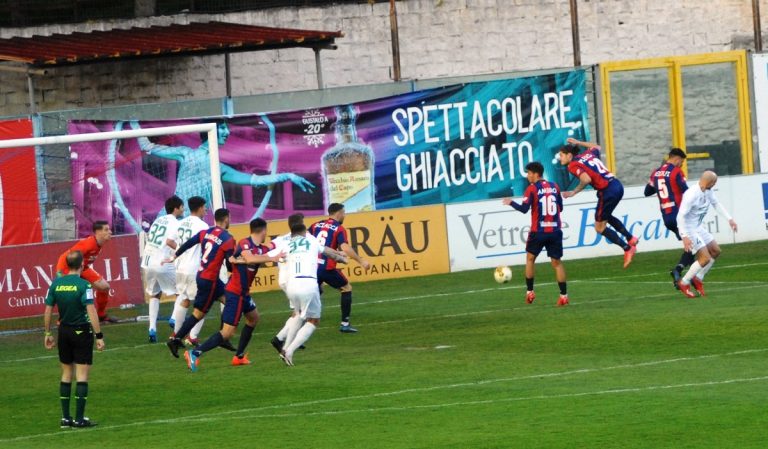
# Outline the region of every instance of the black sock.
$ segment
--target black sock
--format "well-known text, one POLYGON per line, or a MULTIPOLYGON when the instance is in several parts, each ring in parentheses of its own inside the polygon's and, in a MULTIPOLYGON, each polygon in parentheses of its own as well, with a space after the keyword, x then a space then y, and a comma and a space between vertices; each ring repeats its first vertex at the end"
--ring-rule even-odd
POLYGON ((560 290, 560 294, 563 295, 567 295, 567 283, 565 282, 558 282, 558 286, 560 290))
POLYGON ((180 340, 184 338, 199 321, 193 314, 186 318, 182 326, 176 334, 175 338, 180 340))
POLYGON ((678 266, 678 271, 682 273, 682 269, 686 267, 691 265, 695 259, 695 256, 690 252, 685 252, 681 255, 678 266))
POLYGON ((627 230, 622 221, 611 215, 607 221, 609 225, 621 234, 628 240, 633 237, 631 233, 627 230))
POLYGON ((534 289, 534 279, 533 277, 529 278, 527 277, 525 278, 527 290, 529 291, 533 291, 534 289))
POLYGON ((60 397, 62 412, 62 417, 66 419, 71 419, 70 410, 71 386, 71 382, 60 382, 60 397))
POLYGON ((602 232, 602 236, 612 243, 617 245, 621 247, 626 251, 630 249, 630 245, 629 245, 611 229, 607 228, 602 232))
POLYGON ((241 333, 236 354, 240 358, 244 357, 245 350, 248 344, 251 339, 253 331, 254 331, 254 327, 247 325, 246 324, 241 333))
POLYGON ((86 403, 88 392, 88 382, 77 382, 76 387, 76 391, 75 395, 76 399, 76 421, 82 421, 84 417, 86 403))
POLYGON ((194 352, 198 356, 205 352, 209 351, 219 346, 224 340, 224 339, 220 332, 216 332, 204 342, 202 344, 195 348, 194 352))
POLYGON ((352 291, 348 292, 341 292, 341 319, 342 323, 349 323, 351 313, 352 303, 352 291))

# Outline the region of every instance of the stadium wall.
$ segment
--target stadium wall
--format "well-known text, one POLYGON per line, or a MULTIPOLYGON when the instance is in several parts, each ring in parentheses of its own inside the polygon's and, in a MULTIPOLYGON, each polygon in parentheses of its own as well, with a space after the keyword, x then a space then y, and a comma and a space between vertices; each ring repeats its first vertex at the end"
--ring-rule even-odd
MULTIPOLYGON (((397 2, 402 70, 405 80, 568 66, 572 65, 569 0, 412 0, 397 2)), ((710 52, 748 47, 752 38, 752 15, 749 1, 725 0, 698 2, 672 2, 664 0, 579 1, 579 15, 582 62, 589 65, 603 61, 710 52)), ((0 29, 0 38, 211 20, 270 26, 341 30, 345 33, 336 50, 323 52, 324 77, 328 87, 390 82, 391 55, 389 9, 387 3, 334 5, 320 8, 282 8, 226 14, 195 14, 39 27, 0 29)), ((113 105, 164 102, 225 96, 224 55, 203 57, 182 57, 132 62, 108 63, 52 69, 49 75, 35 78, 39 110, 45 111, 113 105)), ((312 50, 291 49, 274 51, 232 54, 232 94, 238 96, 316 88, 314 56, 312 50)), ((27 81, 23 75, 4 74, 0 90, 0 115, 27 114, 27 81)), ((763 23, 768 23, 768 4, 763 7, 763 23)))

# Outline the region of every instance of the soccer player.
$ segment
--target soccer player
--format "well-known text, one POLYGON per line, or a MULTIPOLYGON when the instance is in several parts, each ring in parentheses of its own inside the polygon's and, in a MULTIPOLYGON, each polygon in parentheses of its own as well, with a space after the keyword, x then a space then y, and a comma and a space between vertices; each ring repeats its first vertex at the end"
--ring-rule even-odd
MULTIPOLYGON (((196 277, 201 261, 201 246, 197 244, 176 259, 176 287, 177 297, 175 302, 171 320, 174 334, 179 331, 185 319, 190 303, 190 299, 196 296, 197 288, 196 277)), ((177 247, 185 242, 190 238, 209 228, 203 219, 207 212, 205 198, 194 196, 188 199, 189 216, 181 220, 175 233, 170 233, 170 239, 174 241, 177 247)), ((205 320, 201 319, 190 331, 185 342, 193 346, 198 344, 198 336, 205 320)))
POLYGON ((187 317, 178 332, 168 340, 167 345, 173 356, 179 358, 178 350, 184 347, 182 340, 190 331, 209 311, 215 300, 219 300, 224 295, 224 284, 219 277, 220 270, 225 261, 235 252, 235 241, 233 237, 228 231, 230 219, 229 210, 222 208, 214 212, 215 226, 194 235, 178 248, 173 257, 168 260, 172 262, 177 258, 196 245, 200 245, 202 254, 199 269, 196 278, 197 290, 194 302, 193 314, 187 317))
POLYGON ((176 296, 175 264, 164 262, 176 248, 176 242, 171 238, 179 225, 179 219, 184 213, 184 203, 179 197, 174 195, 165 201, 165 210, 167 214, 156 219, 152 224, 147 234, 141 266, 144 271, 146 293, 150 295, 149 306, 149 343, 157 343, 157 324, 161 294, 176 296))
POLYGON ((221 330, 215 333, 203 343, 190 351, 185 351, 185 358, 189 367, 192 372, 197 371, 202 354, 219 346, 233 336, 242 315, 246 316, 246 324, 241 334, 237 350, 232 360, 232 366, 247 365, 251 363, 248 359, 245 351, 259 318, 259 314, 255 304, 250 295, 250 286, 253 282, 261 263, 278 261, 280 254, 268 257, 269 248, 263 244, 267 231, 267 222, 260 218, 250 221, 250 236, 239 241, 232 257, 237 258, 242 257, 246 263, 237 263, 233 264, 232 274, 227 283, 224 292, 226 300, 222 316, 223 325, 221 330))
POLYGON ((62 371, 60 385, 60 399, 62 411, 61 428, 73 427, 77 428, 92 427, 97 425, 84 415, 88 391, 88 378, 93 359, 94 336, 96 341, 96 347, 100 352, 105 346, 104 338, 101 331, 97 313, 93 303, 94 296, 91 284, 80 276, 83 269, 83 255, 78 249, 68 253, 65 257, 68 273, 54 280, 50 287, 45 301, 44 322, 45 335, 44 346, 50 351, 56 344, 51 333, 51 327, 53 307, 58 307, 60 323, 58 333, 58 353, 62 371), (71 383, 74 376, 76 380, 76 411, 74 420, 70 413, 71 383))
POLYGON ((110 225, 105 221, 95 221, 92 226, 93 234, 79 241, 73 246, 59 256, 56 267, 57 275, 65 275, 69 273, 69 269, 66 260, 67 255, 73 251, 80 251, 84 259, 84 264, 83 269, 80 274, 82 278, 90 283, 95 291, 95 305, 99 321, 104 322, 117 322, 117 319, 107 315, 107 308, 110 286, 106 280, 91 267, 100 253, 103 246, 110 240, 112 235, 110 225))
POLYGON ((531 225, 526 245, 526 268, 525 273, 527 290, 526 295, 526 303, 532 304, 536 297, 534 290, 535 259, 545 247, 555 273, 560 291, 557 306, 565 306, 569 304, 567 292, 566 275, 564 267, 561 260, 563 252, 562 243, 563 238, 560 214, 563 208, 562 199, 559 187, 556 183, 546 181, 543 177, 544 169, 542 163, 534 161, 526 165, 527 178, 530 183, 523 195, 522 204, 518 204, 510 198, 503 199, 501 203, 511 206, 519 212, 526 213, 531 209, 531 225))
MULTIPOLYGON (((680 167, 687 156, 680 148, 672 148, 668 154, 667 160, 658 168, 652 172, 648 183, 645 187, 644 195, 649 196, 656 194, 660 204, 660 209, 665 227, 676 236, 678 240, 682 240, 678 228, 677 217, 683 194, 688 188, 685 177, 680 167)), ((674 288, 679 289, 678 283, 682 275, 682 270, 693 262, 694 258, 692 253, 684 251, 681 256, 678 263, 670 272, 673 279, 674 288)))
POLYGON ((593 143, 583 142, 573 138, 567 138, 567 145, 561 148, 559 156, 560 163, 567 166, 568 171, 579 179, 579 185, 571 191, 562 192, 562 198, 570 198, 582 191, 587 185, 591 185, 597 192, 598 200, 595 215, 595 230, 612 243, 622 248, 624 252, 624 268, 628 267, 632 260, 639 240, 630 233, 619 219, 611 215, 623 196, 624 190, 620 181, 608 170, 600 159, 600 147, 593 143), (625 237, 626 241, 618 235, 616 231, 625 237), (587 148, 582 152, 580 147, 587 148), (608 228, 609 224, 613 229, 608 228))
MULTIPOLYGON (((163 158, 178 161, 177 176, 175 194, 183 199, 199 196, 205 199, 207 204, 211 204, 212 196, 211 176, 207 133, 201 133, 201 145, 196 149, 183 146, 174 147, 153 143, 146 137, 136 138, 142 151, 163 158)), ((275 184, 290 181, 305 192, 311 192, 315 187, 312 183, 293 173, 280 173, 273 175, 259 175, 251 173, 241 172, 226 164, 220 162, 221 181, 255 187, 270 187, 275 184)), ((219 122, 217 126, 218 144, 222 147, 226 142, 230 134, 229 126, 224 122, 219 122)), ((129 123, 133 129, 140 129, 140 125, 136 120, 129 123)))
POLYGON ((710 205, 711 205, 728 220, 729 225, 735 233, 738 229, 737 224, 711 191, 717 181, 717 176, 715 172, 707 170, 702 175, 696 185, 688 189, 683 195, 678 214, 679 231, 683 241, 684 250, 689 251, 697 257, 688 270, 679 283, 680 291, 689 299, 697 296, 690 289, 691 284, 701 296, 705 296, 703 284, 703 279, 721 253, 721 249, 712 235, 702 224, 710 205))
POLYGON ((288 270, 286 289, 286 294, 299 319, 293 321, 285 342, 285 348, 279 354, 287 366, 293 366, 293 353, 308 340, 318 325, 321 314, 321 306, 319 285, 316 277, 320 270, 319 264, 320 260, 346 262, 345 255, 334 250, 325 248, 320 243, 319 239, 307 234, 307 229, 303 222, 291 225, 291 240, 286 243, 284 247, 279 247, 271 251, 270 255, 285 251, 286 266, 288 270))
MULTIPOLYGON (((340 250, 353 259, 367 271, 370 267, 370 263, 358 255, 348 242, 347 232, 342 225, 345 217, 345 212, 343 204, 333 203, 328 206, 329 219, 310 225, 309 232, 318 240, 320 247, 327 246, 334 250, 340 250)), ((336 268, 336 261, 326 256, 321 256, 318 262, 317 282, 320 286, 325 283, 341 292, 341 322, 339 330, 343 333, 354 333, 358 330, 350 325, 350 319, 352 304, 352 286, 342 272, 336 268)))

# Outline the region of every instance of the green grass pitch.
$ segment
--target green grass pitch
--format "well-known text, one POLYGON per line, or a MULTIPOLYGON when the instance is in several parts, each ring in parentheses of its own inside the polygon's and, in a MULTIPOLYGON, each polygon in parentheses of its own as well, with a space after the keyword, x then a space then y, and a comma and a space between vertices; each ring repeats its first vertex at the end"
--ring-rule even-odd
MULTIPOLYGON (((263 316, 250 346, 251 367, 230 367, 231 353, 218 349, 204 355, 199 373, 189 373, 183 359, 173 359, 163 344, 146 344, 146 323, 104 326, 108 351, 96 355, 91 378, 87 414, 100 425, 91 430, 59 430, 59 365, 54 353, 44 351, 42 333, 0 337, 0 448, 241 448, 741 448, 768 448, 768 241, 723 246, 723 254, 706 279, 707 297, 689 301, 672 288, 668 272, 679 251, 639 253, 630 268, 623 271, 621 254, 601 259, 566 261, 571 307, 556 309, 557 289, 547 263, 537 264, 537 302, 525 305, 522 267, 515 267, 511 284, 495 284, 492 269, 355 285, 353 323, 361 329, 358 335, 338 333, 338 293, 330 290, 324 297, 324 320, 304 351, 297 352, 293 369, 283 365, 268 342, 286 318, 286 300, 278 293, 254 295, 263 316)), ((202 332, 205 337, 219 326, 216 313, 202 332)), ((170 304, 163 304, 162 315, 170 313, 170 304)))

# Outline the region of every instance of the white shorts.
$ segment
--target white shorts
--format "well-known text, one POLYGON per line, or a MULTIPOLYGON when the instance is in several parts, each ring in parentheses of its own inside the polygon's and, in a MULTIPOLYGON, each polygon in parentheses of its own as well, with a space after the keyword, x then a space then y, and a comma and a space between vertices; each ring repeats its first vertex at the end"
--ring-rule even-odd
POLYGON ((196 274, 190 274, 176 272, 176 289, 177 293, 181 299, 194 299, 196 295, 197 291, 196 274))
POLYGON ((321 303, 319 289, 316 279, 308 278, 301 278, 299 279, 291 279, 286 286, 286 294, 293 309, 298 312, 300 317, 305 320, 308 319, 319 319, 321 316, 321 303))
POLYGON ((155 296, 161 292, 166 295, 175 295, 176 291, 175 266, 172 264, 166 264, 162 266, 151 266, 145 269, 146 293, 151 296, 155 296))
POLYGON ((714 240, 714 236, 703 226, 698 226, 696 230, 688 235, 688 236, 692 243, 692 248, 691 252, 695 255, 699 250, 705 247, 714 240))

